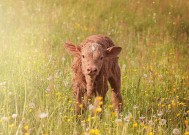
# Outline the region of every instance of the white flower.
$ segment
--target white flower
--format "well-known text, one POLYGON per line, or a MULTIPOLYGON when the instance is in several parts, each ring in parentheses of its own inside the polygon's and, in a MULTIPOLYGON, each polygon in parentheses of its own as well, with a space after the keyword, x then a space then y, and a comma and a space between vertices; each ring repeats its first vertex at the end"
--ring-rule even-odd
POLYGON ((115 123, 117 123, 117 124, 122 122, 122 120, 120 119, 115 119, 115 123))
POLYGON ((46 79, 49 81, 52 80, 52 76, 50 76, 46 79))
POLYGON ((161 125, 165 125, 166 124, 166 120, 164 119, 160 119, 159 124, 161 125))
POLYGON ((91 103, 89 106, 89 110, 92 110, 94 107, 91 103))
POLYGON ((48 117, 48 113, 43 112, 39 114, 39 118, 43 119, 44 118, 48 117))
POLYGON ((133 109, 137 109, 138 107, 139 106, 135 105, 134 104, 133 109))
POLYGON ((14 119, 17 118, 18 115, 16 114, 12 114, 12 118, 14 119))
POLYGON ((148 75, 146 74, 142 75, 145 77, 143 78, 147 78, 148 75))
POLYGON ((143 121, 143 120, 146 118, 142 116, 138 118, 140 119, 139 120, 143 121))
POLYGON ((124 120, 125 122, 129 122, 130 120, 130 116, 125 116, 124 120))
POLYGON ((35 103, 31 102, 30 104, 29 102, 29 108, 31 109, 35 108, 35 103))
POLYGON ((180 134, 180 130, 176 128, 172 130, 174 131, 172 133, 175 135, 179 135, 180 134))
POLYGON ((163 113, 162 111, 158 112, 157 116, 158 115, 160 118, 163 114, 163 113))
POLYGON ((154 124, 155 123, 151 120, 148 122, 149 126, 153 126, 154 124))
POLYGON ((8 121, 8 117, 4 117, 6 116, 2 117, 1 119, 3 122, 7 122, 8 121))
POLYGON ((126 69, 126 65, 124 64, 122 67, 122 69, 126 70, 124 69, 126 69))

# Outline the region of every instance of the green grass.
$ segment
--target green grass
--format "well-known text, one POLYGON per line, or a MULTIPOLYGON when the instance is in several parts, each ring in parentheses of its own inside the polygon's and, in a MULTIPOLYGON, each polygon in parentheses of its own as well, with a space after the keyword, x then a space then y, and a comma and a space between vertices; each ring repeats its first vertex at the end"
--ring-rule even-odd
POLYGON ((144 0, 140 1, 122 0, 97 1, 93 0, 89 1, 85 0, 73 1, 75 0, 47 0, 24 1, 8 0, 0 0, 0 101, 0 135, 18 135, 23 134, 40 135, 44 134, 53 135, 71 134, 78 135, 82 134, 121 135, 164 135, 173 134, 173 129, 179 129, 181 134, 187 134, 189 131, 188 123, 189 119, 189 48, 189 1, 185 0, 180 1, 176 0, 159 1, 144 0), (73 109, 73 97, 71 87, 71 79, 72 73, 70 68, 73 58, 66 53, 63 46, 66 41, 71 41, 78 44, 88 36, 95 34, 103 34, 108 36, 114 41, 116 45, 121 46, 123 49, 119 59, 122 75, 122 93, 124 101, 124 110, 118 117, 111 108, 110 89, 107 95, 102 116, 91 117, 89 111, 79 117, 82 123, 77 123, 75 117, 73 109), (44 113, 48 113, 47 117, 43 118, 38 117, 44 113), (12 114, 17 114, 16 118, 12 118, 12 114), (166 120, 166 124, 162 123, 166 120))

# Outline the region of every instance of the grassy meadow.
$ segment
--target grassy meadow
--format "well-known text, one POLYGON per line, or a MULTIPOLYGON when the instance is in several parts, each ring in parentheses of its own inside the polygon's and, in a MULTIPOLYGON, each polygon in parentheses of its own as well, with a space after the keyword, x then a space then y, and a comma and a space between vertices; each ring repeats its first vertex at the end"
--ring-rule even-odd
POLYGON ((189 135, 189 26, 189 0, 168 0, 164 1, 160 0, 109 0, 107 1, 101 0, 11 0, 0 0, 0 135, 189 135), (119 60, 122 76, 122 93, 124 101, 124 110, 118 115, 113 111, 110 96, 112 91, 109 89, 103 109, 101 118, 98 116, 91 116, 91 110, 86 111, 83 115, 79 115, 80 122, 76 121, 73 108, 74 101, 71 86, 72 75, 71 64, 73 58, 67 54, 64 48, 64 44, 67 40, 78 44, 88 36, 95 34, 103 34, 108 36, 114 41, 116 45, 123 47, 119 60))

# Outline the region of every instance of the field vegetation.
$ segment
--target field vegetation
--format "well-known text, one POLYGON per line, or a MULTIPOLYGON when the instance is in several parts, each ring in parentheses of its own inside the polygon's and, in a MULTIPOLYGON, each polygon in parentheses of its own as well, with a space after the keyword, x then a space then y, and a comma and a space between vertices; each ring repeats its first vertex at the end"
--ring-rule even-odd
POLYGON ((183 0, 107 0, 21 0, 1 0, 0 3, 0 108, 0 135, 73 135, 165 135, 189 135, 189 26, 189 0, 183 0), (102 117, 96 116, 91 116, 91 110, 88 110, 78 118, 80 122, 77 122, 73 107, 74 101, 71 86, 72 77, 71 64, 73 58, 68 55, 64 48, 64 44, 67 40, 78 44, 88 36, 94 34, 103 34, 108 36, 114 41, 116 45, 123 47, 119 60, 122 76, 122 93, 124 101, 124 109, 118 116, 113 110, 109 91, 103 109, 98 110, 99 114, 102 113, 102 117))

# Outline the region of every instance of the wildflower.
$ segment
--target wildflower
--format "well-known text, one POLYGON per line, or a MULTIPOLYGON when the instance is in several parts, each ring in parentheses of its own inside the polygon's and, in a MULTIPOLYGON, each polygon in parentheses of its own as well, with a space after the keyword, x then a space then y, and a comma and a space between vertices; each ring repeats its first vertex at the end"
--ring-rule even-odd
POLYGON ((149 126, 153 126, 154 124, 155 123, 151 120, 148 122, 149 126))
POLYGON ((39 118, 43 119, 44 118, 48 117, 48 113, 42 112, 44 113, 40 113, 39 116, 39 118))
POLYGON ((5 116, 1 118, 2 122, 7 122, 9 120, 7 116, 6 118, 5 116))
POLYGON ((109 108, 113 108, 113 105, 108 105, 109 108))
POLYGON ((179 135, 180 134, 180 130, 176 128, 172 130, 174 131, 172 133, 175 135, 179 135))
POLYGON ((184 135, 189 135, 189 132, 185 132, 184 135))
POLYGON ((166 120, 164 119, 160 119, 159 124, 161 125, 165 125, 166 124, 166 120))
POLYGON ((185 120, 184 122, 186 127, 188 127, 188 122, 189 124, 188 120, 185 120))
POLYGON ((158 112, 157 116, 158 115, 160 118, 163 114, 163 113, 162 111, 158 112))
POLYGON ((147 135, 153 135, 153 132, 149 132, 149 134, 147 135))
POLYGON ((6 82, 1 82, 0 84, 0 88, 5 89, 6 87, 6 82))
POLYGON ((101 132, 97 129, 91 129, 90 132, 90 134, 99 135, 100 133, 101 132))
POLYGON ((117 124, 122 122, 122 120, 120 119, 115 119, 115 123, 117 123, 117 124))
POLYGON ((95 110, 99 113, 102 112, 102 108, 99 107, 95 110))
POLYGON ((81 126, 84 127, 86 126, 85 121, 84 119, 82 122, 81 120, 81 126))
POLYGON ((89 106, 89 110, 92 110, 94 107, 91 103, 89 106))
POLYGON ((130 116, 125 116, 124 120, 125 122, 129 122, 130 120, 130 116))
POLYGON ((14 126, 14 124, 10 124, 9 127, 9 128, 13 128, 14 126))
POLYGON ((24 127, 24 130, 26 130, 26 132, 29 128, 28 124, 27 126, 26 124, 24 127))
POLYGON ((34 109, 35 107, 35 103, 31 102, 30 104, 29 102, 29 108, 34 109))
POLYGON ((17 118, 17 114, 12 114, 12 118, 15 119, 17 118))
POLYGON ((68 117, 67 122, 70 122, 72 120, 69 118, 68 117))
POLYGON ((81 108, 84 106, 81 104, 78 106, 81 108))
POLYGON ((133 109, 137 109, 138 107, 139 106, 135 105, 134 104, 133 109))
POLYGON ((52 76, 50 76, 46 79, 49 81, 52 80, 52 76))
POLYGON ((126 65, 124 63, 122 66, 123 69, 126 69, 126 65))
POLYGON ((104 102, 100 101, 99 105, 102 105, 103 103, 104 102))
POLYGON ((133 126, 135 128, 139 125, 136 123, 134 123, 133 126))
POLYGON ((140 119, 138 120, 142 121, 146 118, 142 116, 138 118, 140 119))
POLYGON ((100 101, 104 98, 100 96, 99 96, 96 98, 100 101))

